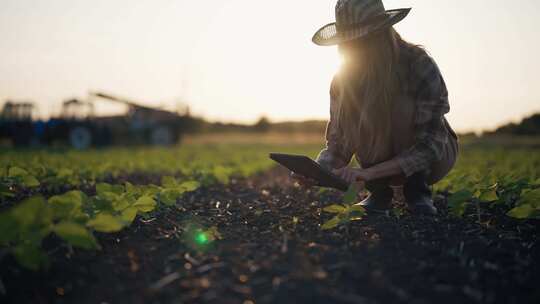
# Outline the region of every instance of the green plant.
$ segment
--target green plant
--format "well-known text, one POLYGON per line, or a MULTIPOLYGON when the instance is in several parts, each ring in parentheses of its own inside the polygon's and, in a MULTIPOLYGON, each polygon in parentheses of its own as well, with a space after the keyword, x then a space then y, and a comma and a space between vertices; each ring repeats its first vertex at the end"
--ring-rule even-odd
POLYGON ((467 210, 472 210, 478 218, 478 222, 481 222, 480 217, 483 209, 502 208, 507 211, 507 215, 519 219, 534 218, 538 216, 536 211, 538 198, 535 191, 540 185, 538 177, 540 173, 539 168, 540 158, 537 154, 533 154, 528 150, 496 150, 473 149, 464 151, 456 166, 445 179, 436 185, 435 189, 439 191, 450 191, 451 193, 448 198, 448 203, 450 214, 460 217, 464 215, 467 210))
POLYGON ((164 204, 169 206, 175 204, 177 198, 181 197, 184 193, 188 192, 193 191, 200 187, 200 183, 198 181, 192 180, 180 182, 175 178, 171 176, 166 176, 162 178, 162 188, 159 192, 159 200, 164 204))
POLYGON ((48 264, 48 257, 40 248, 43 239, 53 232, 72 246, 87 249, 98 249, 99 245, 91 232, 82 223, 85 219, 82 210, 82 206, 85 196, 77 192, 71 192, 61 196, 54 196, 47 201, 41 196, 33 196, 0 215, 0 245, 7 248, 20 264, 27 268, 34 270, 46 268, 48 264), (72 200, 67 199, 69 196, 72 200))
POLYGON ((531 189, 523 190, 516 204, 516 206, 507 213, 510 216, 519 219, 530 219, 528 218, 540 219, 540 188, 535 189, 531 189))
POLYGON ((335 228, 340 225, 346 225, 353 221, 361 220, 364 215, 365 217, 366 211, 362 206, 353 204, 356 202, 358 193, 358 188, 356 183, 352 183, 344 195, 342 204, 335 204, 328 206, 323 209, 324 212, 335 214, 335 216, 329 220, 324 223, 321 227, 321 229, 326 230, 335 228))
MULTIPOLYGON (((60 244, 90 250, 99 250, 99 244, 93 233, 114 233, 130 226, 137 216, 148 216, 154 212, 175 205, 184 194, 215 183, 228 184, 233 176, 247 176, 267 169, 274 165, 266 156, 271 147, 263 145, 193 145, 179 148, 142 148, 134 150, 127 148, 81 151, 66 150, 59 153, 52 150, 7 150, 0 153, 0 200, 11 200, 23 196, 19 202, 9 201, 15 206, 0 212, 0 248, 13 255, 22 266, 36 270, 46 268, 49 258, 41 247, 42 240, 53 235, 63 240, 60 244), (162 175, 161 185, 146 184, 137 186, 130 183, 102 183, 107 179, 115 180, 118 176, 131 174, 135 172, 162 175), (95 187, 95 195, 88 196, 79 190, 67 191, 63 189, 78 189, 95 187), (42 191, 60 193, 47 199, 43 196, 31 194, 42 191)), ((220 237, 216 229, 212 228, 199 235, 201 242, 204 235, 209 241, 220 237)), ((305 151, 305 147, 285 147, 290 152, 305 151)), ((319 147, 309 147, 315 153, 319 147)))
POLYGON ((99 245, 92 232, 111 233, 119 231, 130 225, 138 214, 143 215, 155 210, 157 203, 156 197, 167 197, 169 200, 161 200, 168 205, 186 192, 195 190, 200 185, 196 182, 191 181, 180 183, 172 178, 164 178, 164 187, 150 185, 144 186, 135 186, 129 183, 122 185, 113 185, 105 183, 96 184, 96 195, 88 198, 82 191, 70 191, 61 195, 52 196, 47 201, 41 196, 34 196, 18 204, 6 212, 0 214, 0 246, 6 247, 19 263, 25 267, 34 270, 46 268, 48 261, 47 255, 40 250, 42 240, 52 232, 72 246, 87 249, 100 249, 99 245))

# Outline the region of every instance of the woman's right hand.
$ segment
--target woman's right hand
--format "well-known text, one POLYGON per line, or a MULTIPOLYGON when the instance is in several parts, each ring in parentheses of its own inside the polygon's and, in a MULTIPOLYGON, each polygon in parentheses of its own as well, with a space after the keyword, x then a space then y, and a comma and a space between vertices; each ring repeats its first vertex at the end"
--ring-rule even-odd
POLYGON ((290 177, 303 187, 305 188, 309 188, 313 187, 317 185, 317 181, 315 180, 304 176, 293 172, 291 170, 290 177))

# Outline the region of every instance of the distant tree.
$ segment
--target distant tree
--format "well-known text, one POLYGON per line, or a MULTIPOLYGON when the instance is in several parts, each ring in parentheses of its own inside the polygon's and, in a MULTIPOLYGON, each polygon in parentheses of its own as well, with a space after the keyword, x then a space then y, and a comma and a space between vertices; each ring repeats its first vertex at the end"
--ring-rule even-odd
POLYGON ((253 127, 255 131, 261 132, 265 132, 269 131, 270 127, 271 127, 271 123, 267 117, 263 116, 257 121, 259 122, 255 123, 253 127))
POLYGON ((495 130, 494 134, 501 134, 524 135, 540 135, 540 113, 537 113, 524 119, 518 124, 514 123, 510 123, 502 126, 495 130))
POLYGON ((537 113, 525 119, 518 125, 517 134, 522 135, 539 135, 540 133, 540 113, 537 113))

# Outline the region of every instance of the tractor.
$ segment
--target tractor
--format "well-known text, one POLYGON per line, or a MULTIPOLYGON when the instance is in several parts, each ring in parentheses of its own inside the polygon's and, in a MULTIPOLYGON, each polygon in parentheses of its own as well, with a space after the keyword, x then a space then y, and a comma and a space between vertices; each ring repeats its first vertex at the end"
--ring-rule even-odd
POLYGON ((14 146, 47 145, 68 144, 77 149, 85 149, 93 146, 100 147, 114 145, 149 145, 166 146, 173 145, 179 142, 184 132, 190 128, 193 121, 188 112, 181 114, 175 112, 149 107, 127 99, 99 92, 90 92, 86 100, 71 99, 64 102, 59 116, 50 118, 47 122, 33 120, 32 112, 35 108, 31 102, 19 103, 7 102, 4 106, 0 118, 0 137, 10 139, 14 146), (127 110, 124 115, 106 116, 95 116, 94 103, 101 100, 117 103, 127 106, 127 110))

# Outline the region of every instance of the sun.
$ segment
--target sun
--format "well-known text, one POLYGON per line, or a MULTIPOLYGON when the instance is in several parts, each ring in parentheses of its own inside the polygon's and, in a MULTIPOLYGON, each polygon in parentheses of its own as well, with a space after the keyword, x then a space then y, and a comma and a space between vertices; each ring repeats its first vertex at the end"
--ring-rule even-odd
POLYGON ((344 60, 343 56, 337 49, 337 47, 332 47, 330 52, 328 52, 324 58, 325 63, 328 67, 328 68, 331 72, 332 75, 336 74, 341 68, 343 64, 344 60))

